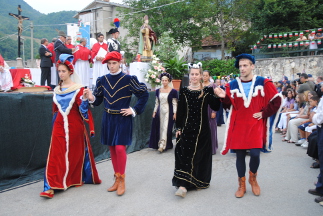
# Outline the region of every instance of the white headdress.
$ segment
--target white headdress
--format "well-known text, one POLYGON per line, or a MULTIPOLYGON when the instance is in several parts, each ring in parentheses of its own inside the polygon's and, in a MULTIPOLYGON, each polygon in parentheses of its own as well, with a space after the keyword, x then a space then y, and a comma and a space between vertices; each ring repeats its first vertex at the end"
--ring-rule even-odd
POLYGON ((190 63, 188 65, 189 69, 193 68, 198 69, 202 67, 202 63, 200 62, 196 63, 198 64, 190 63))

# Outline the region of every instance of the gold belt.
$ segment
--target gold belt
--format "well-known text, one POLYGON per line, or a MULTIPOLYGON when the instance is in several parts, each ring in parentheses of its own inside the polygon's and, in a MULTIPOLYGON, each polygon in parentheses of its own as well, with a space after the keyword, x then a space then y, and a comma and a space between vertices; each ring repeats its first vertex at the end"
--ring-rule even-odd
POLYGON ((106 112, 110 114, 122 114, 120 112, 122 111, 120 110, 114 110, 105 108, 106 112))

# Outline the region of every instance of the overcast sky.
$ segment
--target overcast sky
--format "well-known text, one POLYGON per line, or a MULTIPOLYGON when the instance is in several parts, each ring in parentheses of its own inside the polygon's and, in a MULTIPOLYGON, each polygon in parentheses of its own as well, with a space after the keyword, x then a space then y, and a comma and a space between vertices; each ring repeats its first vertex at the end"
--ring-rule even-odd
MULTIPOLYGON (((94 1, 92 0, 56 0, 52 1, 44 0, 23 0, 26 2, 32 7, 42 13, 49 14, 47 13, 57 12, 65 10, 67 11, 69 10, 73 10, 80 11, 92 2, 94 1), (50 4, 48 3, 51 2, 50 4)), ((122 3, 122 0, 110 0, 110 2, 121 3, 122 3)))

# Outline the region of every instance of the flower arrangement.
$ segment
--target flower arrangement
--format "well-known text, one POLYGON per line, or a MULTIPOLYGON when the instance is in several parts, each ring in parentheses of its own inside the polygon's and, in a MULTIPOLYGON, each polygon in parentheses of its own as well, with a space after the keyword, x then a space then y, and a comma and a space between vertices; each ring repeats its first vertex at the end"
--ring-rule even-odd
POLYGON ((152 61, 150 65, 150 70, 149 68, 145 76, 145 80, 146 82, 151 84, 152 85, 160 85, 161 83, 161 79, 160 81, 159 75, 163 72, 165 72, 165 69, 159 61, 160 59, 155 56, 157 55, 153 55, 152 57, 152 61))
POLYGON ((35 82, 30 79, 29 78, 28 74, 25 74, 25 77, 22 77, 21 80, 22 85, 24 85, 26 87, 34 87, 35 83, 35 82))

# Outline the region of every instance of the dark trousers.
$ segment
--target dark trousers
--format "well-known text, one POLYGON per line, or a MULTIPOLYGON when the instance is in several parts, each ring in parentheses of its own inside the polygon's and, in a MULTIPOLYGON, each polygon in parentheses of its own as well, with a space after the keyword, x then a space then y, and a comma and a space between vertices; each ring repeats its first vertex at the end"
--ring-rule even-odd
POLYGON ((322 194, 323 197, 323 128, 318 126, 317 128, 318 136, 317 142, 318 152, 318 157, 320 165, 320 172, 318 177, 318 181, 316 185, 316 191, 322 194))
POLYGON ((41 85, 44 86, 45 84, 46 79, 47 81, 47 86, 50 86, 51 84, 51 68, 49 67, 41 67, 41 85))
MULTIPOLYGON (((238 175, 240 178, 245 176, 246 168, 246 164, 245 159, 247 151, 248 150, 242 149, 244 150, 235 150, 236 154, 236 166, 238 174, 238 175)), ((254 149, 250 149, 250 158, 249 167, 251 172, 256 174, 260 163, 260 148, 256 148, 254 149)))

